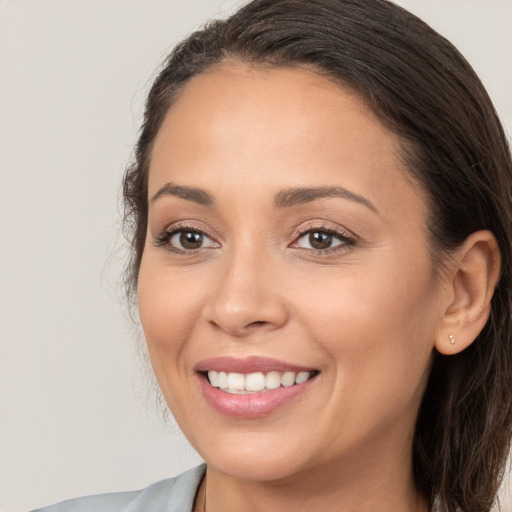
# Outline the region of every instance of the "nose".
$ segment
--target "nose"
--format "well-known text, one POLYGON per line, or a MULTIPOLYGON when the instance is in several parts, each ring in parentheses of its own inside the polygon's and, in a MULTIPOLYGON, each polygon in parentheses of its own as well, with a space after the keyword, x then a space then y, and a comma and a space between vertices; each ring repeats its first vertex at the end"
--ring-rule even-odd
POLYGON ((241 250, 227 261, 223 262, 223 270, 216 274, 216 284, 204 311, 206 321, 215 328, 220 329, 229 335, 235 337, 246 337, 252 334, 275 330, 285 325, 288 320, 288 311, 280 283, 284 277, 269 260, 249 250, 245 251, 241 250))

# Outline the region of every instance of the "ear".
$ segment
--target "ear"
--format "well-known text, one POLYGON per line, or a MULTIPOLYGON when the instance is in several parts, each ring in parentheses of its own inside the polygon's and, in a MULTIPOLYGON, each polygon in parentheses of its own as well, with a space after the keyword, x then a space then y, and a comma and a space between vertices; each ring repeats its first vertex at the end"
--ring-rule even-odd
POLYGON ((500 275, 500 253, 496 239, 490 231, 484 230, 472 233, 453 255, 455 265, 450 273, 449 280, 447 284, 450 289, 450 299, 435 337, 435 347, 441 354, 450 355, 460 352, 466 348, 473 342, 484 327, 490 315, 490 303, 500 275))

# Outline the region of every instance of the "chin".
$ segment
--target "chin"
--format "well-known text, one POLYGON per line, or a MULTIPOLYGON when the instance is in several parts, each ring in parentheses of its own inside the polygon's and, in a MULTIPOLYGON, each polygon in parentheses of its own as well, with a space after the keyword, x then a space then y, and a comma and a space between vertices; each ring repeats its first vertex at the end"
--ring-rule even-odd
POLYGON ((250 435, 245 434, 246 440, 242 434, 238 439, 229 440, 225 443, 219 442, 214 444, 211 440, 206 449, 202 451, 200 446, 196 448, 200 454, 211 468, 235 479, 258 482, 275 481, 284 479, 303 470, 306 463, 299 455, 295 444, 295 449, 290 452, 283 443, 270 442, 265 444, 260 437, 254 444, 250 442, 250 435), (215 451, 210 448, 216 446, 215 451))
POLYGON ((248 456, 243 456, 240 454, 235 454, 237 455, 220 457, 211 461, 207 461, 208 466, 234 479, 255 482, 266 482, 283 480, 297 473, 298 469, 288 462, 277 460, 270 456, 262 460, 260 456, 257 460, 248 456))

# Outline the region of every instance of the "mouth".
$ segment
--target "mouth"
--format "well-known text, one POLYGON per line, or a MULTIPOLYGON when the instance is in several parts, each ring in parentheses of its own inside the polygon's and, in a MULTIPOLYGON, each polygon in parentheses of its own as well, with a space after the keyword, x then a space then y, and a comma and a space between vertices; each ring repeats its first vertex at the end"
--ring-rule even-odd
POLYGON ((282 387, 286 388, 297 385, 303 384, 318 374, 316 370, 308 371, 294 372, 290 371, 284 372, 274 371, 270 371, 266 373, 261 372, 257 372, 246 374, 234 372, 228 372, 211 370, 203 373, 206 377, 210 385, 226 393, 237 394, 251 394, 271 391, 282 387))
POLYGON ((318 370, 286 363, 271 359, 255 357, 241 359, 225 357, 206 360, 199 363, 195 369, 204 398, 216 411, 228 416, 240 418, 255 418, 268 415, 306 393, 319 374, 318 370))

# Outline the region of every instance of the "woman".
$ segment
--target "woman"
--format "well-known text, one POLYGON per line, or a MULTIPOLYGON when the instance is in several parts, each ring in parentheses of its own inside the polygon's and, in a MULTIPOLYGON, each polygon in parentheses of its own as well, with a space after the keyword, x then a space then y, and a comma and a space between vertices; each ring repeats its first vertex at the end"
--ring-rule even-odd
POLYGON ((508 144, 488 96, 471 68, 449 43, 412 15, 385 0, 254 0, 225 21, 213 22, 181 43, 169 57, 151 90, 133 164, 125 174, 124 197, 133 248, 127 285, 138 306, 153 368, 162 393, 183 431, 207 465, 138 492, 84 498, 44 510, 157 510, 230 511, 249 510, 452 511, 480 512, 492 509, 510 443, 511 403, 511 330, 512 168, 508 144))

